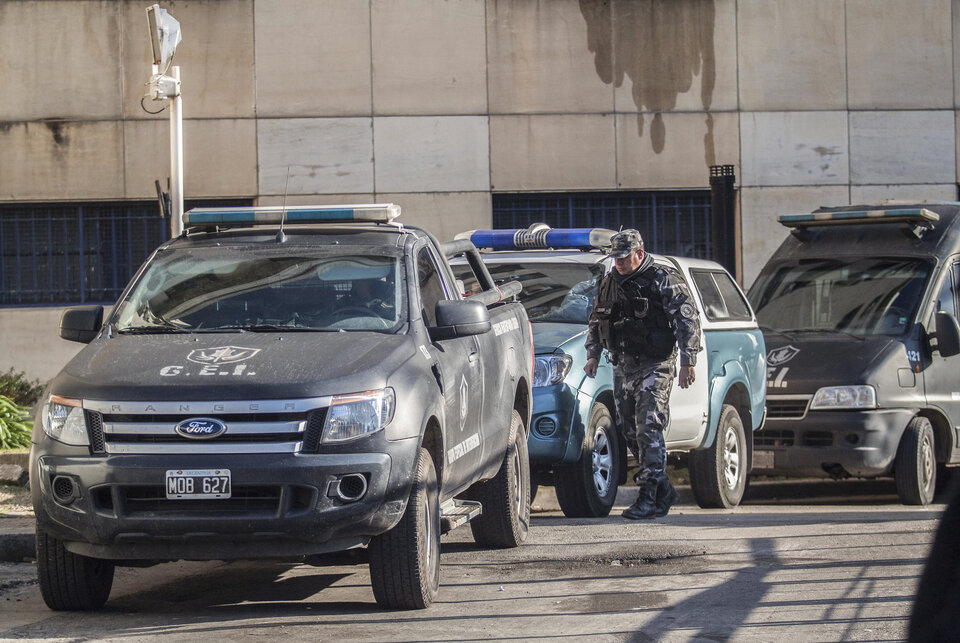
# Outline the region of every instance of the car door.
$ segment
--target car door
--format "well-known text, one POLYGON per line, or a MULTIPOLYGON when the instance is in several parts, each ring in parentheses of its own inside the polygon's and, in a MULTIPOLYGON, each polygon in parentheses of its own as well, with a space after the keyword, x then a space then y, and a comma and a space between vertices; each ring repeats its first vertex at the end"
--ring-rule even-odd
MULTIPOLYGON (((670 420, 665 432, 665 440, 670 443, 692 440, 698 436, 705 430, 709 403, 709 383, 706 354, 702 351, 697 358, 697 363, 694 369, 695 375, 694 383, 686 389, 680 388, 675 379, 670 401, 670 420)), ((704 321, 702 300, 685 274, 678 268, 694 298, 698 300, 696 306, 700 314, 701 332, 701 346, 704 346, 704 321)), ((679 374, 680 363, 678 354, 676 369, 679 374)))
MULTIPOLYGON (((433 341, 429 351, 435 362, 444 398, 443 432, 446 464, 443 468, 444 488, 452 490, 470 482, 474 473, 480 468, 484 434, 481 428, 481 414, 483 394, 482 366, 478 343, 474 336, 433 341)), ((439 301, 456 298, 441 278, 437 259, 428 246, 424 246, 417 252, 417 269, 423 320, 427 327, 436 326, 436 305, 439 301)))
MULTIPOLYGON (((960 443, 960 356, 944 357, 935 351, 931 357, 931 361, 927 368, 923 370, 923 385, 927 404, 941 410, 948 418, 954 433, 954 444, 960 443)), ((958 299, 957 294, 960 283, 960 265, 954 256, 941 273, 941 280, 936 291, 933 312, 946 311, 957 317, 958 313, 958 299)), ((934 325, 932 314, 926 325, 930 331, 934 325)))

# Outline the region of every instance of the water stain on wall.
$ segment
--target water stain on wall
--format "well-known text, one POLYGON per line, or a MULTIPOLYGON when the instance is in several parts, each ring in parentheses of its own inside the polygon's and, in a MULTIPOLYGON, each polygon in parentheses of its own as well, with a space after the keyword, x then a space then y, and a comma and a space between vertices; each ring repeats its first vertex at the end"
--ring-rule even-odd
MULTIPOLYGON (((580 8, 588 28, 588 49, 594 54, 597 73, 603 82, 621 87, 626 77, 632 82, 632 100, 640 112, 653 112, 650 134, 652 148, 657 155, 664 150, 667 134, 661 113, 676 109, 678 95, 691 91, 695 80, 699 79, 701 103, 705 112, 707 131, 704 140, 706 165, 716 165, 712 116, 709 112, 712 102, 716 79, 716 65, 714 44, 715 0, 580 0, 580 8)), ((645 126, 645 114, 637 115, 638 135, 643 138, 645 126)))

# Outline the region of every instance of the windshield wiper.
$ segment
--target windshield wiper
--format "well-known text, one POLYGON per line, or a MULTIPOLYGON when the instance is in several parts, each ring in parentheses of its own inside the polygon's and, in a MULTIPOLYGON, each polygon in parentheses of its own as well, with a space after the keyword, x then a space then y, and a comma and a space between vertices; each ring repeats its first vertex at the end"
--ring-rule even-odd
POLYGON ((199 329, 198 332, 214 332, 237 331, 264 332, 278 331, 289 332, 332 332, 325 329, 311 327, 276 324, 251 324, 249 325, 227 325, 212 327, 205 329, 199 329))
POLYGON ((857 335, 849 331, 836 328, 815 328, 811 329, 791 329, 785 332, 798 333, 814 333, 837 334, 841 334, 864 341, 866 336, 861 335, 857 335))
POLYGON ((191 331, 171 324, 166 325, 147 325, 133 326, 117 329, 118 334, 149 334, 172 333, 188 333, 191 331))

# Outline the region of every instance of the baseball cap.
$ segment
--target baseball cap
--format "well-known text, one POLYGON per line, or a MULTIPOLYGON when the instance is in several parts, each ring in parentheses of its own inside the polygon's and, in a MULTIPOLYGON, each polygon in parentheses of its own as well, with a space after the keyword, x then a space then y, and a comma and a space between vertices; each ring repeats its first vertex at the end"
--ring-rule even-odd
POLYGON ((639 232, 634 229, 628 229, 617 233, 611 237, 611 247, 608 255, 615 258, 622 258, 633 252, 643 248, 643 241, 639 232))

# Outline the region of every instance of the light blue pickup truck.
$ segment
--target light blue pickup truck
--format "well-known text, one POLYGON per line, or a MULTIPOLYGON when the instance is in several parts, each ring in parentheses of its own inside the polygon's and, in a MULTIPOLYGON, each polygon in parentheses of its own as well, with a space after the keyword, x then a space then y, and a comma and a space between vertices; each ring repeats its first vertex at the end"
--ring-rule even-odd
MULTIPOLYGON (((616 428, 612 366, 604 354, 595 379, 586 378, 583 369, 586 359, 584 344, 588 320, 599 279, 613 264, 603 251, 614 231, 599 229, 552 229, 540 223, 525 230, 479 230, 462 233, 457 237, 471 240, 482 252, 483 259, 496 283, 519 281, 524 285, 520 296, 533 326, 535 353, 532 426, 528 444, 534 486, 554 484, 561 509, 568 517, 600 517, 608 514, 627 475, 627 451, 616 428)), ((687 282, 700 313, 704 350, 697 362, 695 384, 684 390, 675 385, 671 399, 671 418, 665 435, 668 452, 689 452, 688 463, 694 496, 701 507, 735 507, 741 500, 752 461, 753 433, 762 426, 764 418, 766 368, 764 339, 746 297, 726 270, 713 261, 655 255, 655 262, 675 268, 687 282)), ((452 266, 468 295, 475 286, 466 265, 452 266)))

